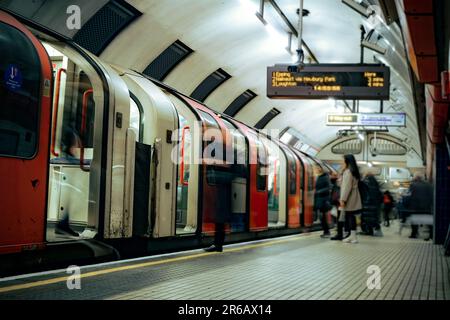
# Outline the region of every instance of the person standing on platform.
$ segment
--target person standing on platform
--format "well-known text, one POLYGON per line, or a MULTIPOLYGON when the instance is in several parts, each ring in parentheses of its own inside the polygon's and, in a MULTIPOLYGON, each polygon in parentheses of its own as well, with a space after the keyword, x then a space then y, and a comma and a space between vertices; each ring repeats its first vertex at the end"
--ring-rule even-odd
POLYGON ((390 214, 394 205, 394 201, 392 196, 391 194, 387 189, 384 193, 383 198, 383 202, 384 220, 384 224, 386 227, 390 227, 390 214))
MULTIPOLYGON (((363 181, 367 185, 368 189, 367 209, 365 222, 367 229, 368 234, 376 236, 382 236, 382 233, 380 223, 380 215, 382 200, 382 194, 378 183, 376 179, 372 173, 368 173, 363 181)), ((363 209, 366 211, 366 208, 363 209)))
POLYGON ((362 203, 358 185, 361 178, 359 170, 354 156, 350 154, 344 156, 345 165, 342 178, 340 200, 340 209, 345 213, 345 219, 351 222, 351 227, 350 236, 342 242, 353 243, 358 243, 356 231, 356 215, 360 214, 362 207, 362 203))
POLYGON ((231 220, 231 182, 233 178, 233 172, 224 168, 217 167, 211 164, 207 169, 207 176, 208 182, 214 185, 217 185, 220 190, 218 193, 217 205, 214 219, 215 225, 215 233, 213 245, 205 249, 206 252, 222 252, 225 238, 225 225, 231 220))
MULTIPOLYGON (((331 184, 332 184, 331 193, 331 205, 337 208, 337 234, 329 240, 343 240, 344 238, 344 233, 343 235, 345 222, 341 218, 341 214, 344 214, 343 213, 340 209, 339 211, 340 203, 340 187, 338 181, 338 177, 336 173, 333 173, 330 178, 331 184)), ((345 231, 349 231, 351 229, 349 229, 345 231)))
POLYGON ((422 224, 427 224, 429 227, 429 237, 424 240, 432 239, 433 227, 432 215, 433 213, 432 209, 433 203, 433 188, 431 184, 425 181, 423 177, 420 173, 416 173, 413 181, 410 186, 409 190, 410 198, 409 200, 412 213, 411 220, 411 224, 412 232, 410 238, 418 238, 419 221, 422 220, 422 224), (429 220, 428 222, 423 220, 429 220))
POLYGON ((316 190, 315 197, 315 210, 318 210, 321 214, 321 220, 323 231, 322 238, 330 237, 330 234, 328 222, 328 214, 331 209, 330 199, 331 185, 329 174, 327 172, 323 172, 317 179, 315 189, 316 190))

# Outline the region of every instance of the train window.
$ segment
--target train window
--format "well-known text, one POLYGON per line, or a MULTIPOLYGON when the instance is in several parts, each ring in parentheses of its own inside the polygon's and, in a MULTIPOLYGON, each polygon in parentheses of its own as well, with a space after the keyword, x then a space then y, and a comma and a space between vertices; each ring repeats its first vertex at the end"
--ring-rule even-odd
POLYGON ((177 185, 176 229, 176 234, 192 233, 196 231, 196 217, 191 210, 188 210, 189 188, 190 173, 191 169, 192 140, 190 128, 187 120, 183 115, 179 114, 179 128, 181 128, 178 132, 179 149, 178 150, 179 161, 177 185))
POLYGON ((201 110, 198 110, 201 116, 205 122, 206 127, 209 128, 219 128, 219 126, 217 122, 214 118, 213 116, 212 116, 208 113, 201 110))
POLYGON ((309 158, 308 160, 309 168, 310 168, 308 176, 309 190, 313 190, 314 188, 315 176, 314 167, 311 160, 310 162, 309 158))
POLYGON ((7 156, 25 158, 33 158, 37 150, 39 114, 41 75, 41 70, 39 58, 31 42, 20 32, 16 29, 3 23, 0 23, 0 47, 2 48, 0 64, 0 99, 1 103, 0 114, 0 156, 7 156))
POLYGON ((289 194, 294 196, 297 192, 297 185, 296 180, 297 170, 297 166, 296 161, 294 157, 290 152, 291 151, 286 151, 286 153, 288 160, 288 167, 289 173, 288 171, 289 183, 289 194))
POLYGON ((227 162, 231 162, 237 165, 236 170, 240 171, 244 171, 239 173, 245 174, 245 169, 246 169, 248 161, 248 150, 246 141, 245 137, 232 123, 225 119, 222 119, 231 134, 232 138, 233 159, 228 159, 227 157, 227 162))
POLYGON ((135 132, 137 141, 142 141, 143 135, 143 125, 142 112, 142 108, 139 103, 136 97, 132 95, 131 94, 130 103, 130 128, 132 128, 135 132))
POLYGON ((257 173, 256 182, 257 190, 260 191, 266 191, 267 187, 267 152, 262 142, 258 141, 257 142, 257 170, 256 175, 257 173))
POLYGON ((216 184, 216 179, 217 173, 214 169, 214 164, 219 162, 219 164, 223 163, 224 157, 225 152, 223 152, 224 148, 223 143, 219 143, 222 141, 222 133, 218 124, 214 117, 208 113, 198 109, 198 111, 203 120, 207 130, 217 130, 210 133, 208 137, 203 138, 204 145, 203 152, 203 159, 207 165, 207 172, 206 176, 208 184, 212 185, 216 184), (214 147, 210 147, 213 143, 214 147))
POLYGON ((80 70, 78 66, 73 66, 75 67, 74 72, 78 73, 76 80, 78 84, 75 90, 76 97, 77 101, 76 116, 75 121, 75 129, 80 133, 80 137, 84 148, 92 148, 93 146, 94 129, 95 107, 95 102, 93 96, 93 91, 91 82, 89 78, 83 70, 80 70))
POLYGON ((191 152, 191 134, 189 126, 184 126, 182 130, 181 147, 181 162, 180 181, 183 185, 187 185, 189 180, 190 174, 191 152))

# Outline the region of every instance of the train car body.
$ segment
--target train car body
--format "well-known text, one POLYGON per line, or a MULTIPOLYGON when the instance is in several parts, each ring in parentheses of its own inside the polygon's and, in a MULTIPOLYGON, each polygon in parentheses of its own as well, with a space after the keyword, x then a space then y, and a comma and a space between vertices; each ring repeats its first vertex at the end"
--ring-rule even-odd
POLYGON ((1 71, 5 76, 0 85, 0 97, 4 106, 0 112, 0 174, 2 178, 0 197, 2 212, 0 219, 0 259, 10 272, 27 257, 32 261, 26 264, 32 266, 51 261, 50 256, 64 256, 60 263, 91 257, 106 256, 110 259, 121 256, 136 256, 160 251, 177 250, 204 245, 214 235, 217 219, 224 219, 230 242, 297 233, 318 223, 314 213, 315 179, 326 168, 317 161, 271 137, 266 136, 238 121, 215 111, 170 87, 134 71, 105 63, 80 47, 43 30, 30 29, 5 12, 0 11, 0 27, 3 35, 0 39, 1 71))

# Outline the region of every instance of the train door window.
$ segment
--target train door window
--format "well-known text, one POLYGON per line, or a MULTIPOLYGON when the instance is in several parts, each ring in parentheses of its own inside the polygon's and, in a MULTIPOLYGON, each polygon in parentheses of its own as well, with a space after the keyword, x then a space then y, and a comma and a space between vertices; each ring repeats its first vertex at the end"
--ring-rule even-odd
POLYGON ((268 152, 268 178, 267 176, 268 184, 268 214, 269 226, 273 227, 277 226, 279 222, 280 202, 280 160, 278 151, 278 147, 271 141, 265 138, 263 140, 267 148, 268 152))
POLYGON ((289 187, 289 194, 292 195, 296 195, 297 191, 297 184, 296 180, 297 176, 297 165, 296 160, 289 150, 286 150, 286 154, 288 159, 288 173, 289 183, 288 181, 289 187))
POLYGON ((208 113, 198 109, 200 115, 204 122, 204 124, 208 133, 206 136, 204 134, 203 149, 203 154, 202 156, 207 165, 207 173, 206 175, 208 184, 212 185, 217 184, 215 180, 216 180, 217 174, 214 167, 215 164, 223 164, 224 156, 224 148, 222 136, 222 132, 216 120, 208 113))
POLYGON ((136 140, 140 142, 142 142, 143 134, 143 127, 142 112, 142 108, 139 103, 137 99, 132 95, 131 94, 130 101, 130 128, 132 128, 136 135, 136 140))
POLYGON ((222 119, 228 129, 231 135, 232 145, 233 152, 232 159, 227 159, 228 163, 232 162, 235 166, 235 173, 241 176, 245 176, 248 162, 248 150, 247 143, 245 137, 232 123, 225 119, 222 119))
POLYGON ((256 181, 257 191, 266 191, 267 189, 267 152, 265 147, 261 141, 257 140, 257 169, 256 176, 257 174, 256 181))
POLYGON ((179 127, 181 128, 179 132, 179 148, 178 152, 180 158, 179 163, 177 185, 177 205, 176 220, 177 234, 191 233, 196 231, 196 221, 190 221, 188 214, 188 200, 189 184, 190 172, 191 156, 192 150, 191 145, 192 141, 190 128, 185 118, 181 115, 179 115, 179 127))
POLYGON ((104 89, 102 81, 93 67, 71 48, 61 42, 43 43, 51 59, 56 76, 54 89, 52 127, 51 152, 50 156, 48 212, 47 217, 47 240, 51 241, 66 240, 77 236, 87 228, 91 230, 86 233, 94 237, 98 224, 98 205, 100 193, 100 171, 101 155, 102 128, 100 120, 103 116, 104 89))
POLYGON ((234 232, 246 231, 247 227, 247 189, 248 165, 247 167, 248 159, 248 149, 245 137, 232 123, 225 119, 222 119, 228 129, 231 136, 233 151, 233 159, 227 159, 227 163, 232 163, 231 167, 233 176, 231 182, 231 230, 234 232))
POLYGON ((25 37, 21 32, 3 23, 0 23, 0 46, 2 49, 0 63, 0 99, 1 103, 0 114, 0 156, 16 157, 29 159, 34 157, 37 150, 38 138, 38 125, 40 96, 41 71, 39 58, 30 40, 25 37))

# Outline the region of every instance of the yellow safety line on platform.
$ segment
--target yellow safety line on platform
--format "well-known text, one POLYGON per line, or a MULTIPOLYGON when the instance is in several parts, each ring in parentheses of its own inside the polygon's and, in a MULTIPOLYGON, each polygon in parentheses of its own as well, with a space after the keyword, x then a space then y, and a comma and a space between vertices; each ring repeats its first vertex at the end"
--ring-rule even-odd
MULTIPOLYGON (((221 254, 217 252, 207 252, 203 253, 158 261, 153 261, 142 263, 95 271, 86 273, 80 275, 80 278, 85 278, 97 276, 110 273, 141 268, 163 264, 188 260, 212 255, 221 254)), ((67 276, 33 282, 3 287, 0 287, 0 293, 48 285, 60 282, 66 282, 69 276, 67 276)), ((233 252, 262 247, 298 240, 305 236, 312 235, 311 233, 307 234, 303 234, 300 236, 287 239, 271 241, 269 242, 251 245, 248 245, 231 249, 227 249, 224 253, 233 252)))

